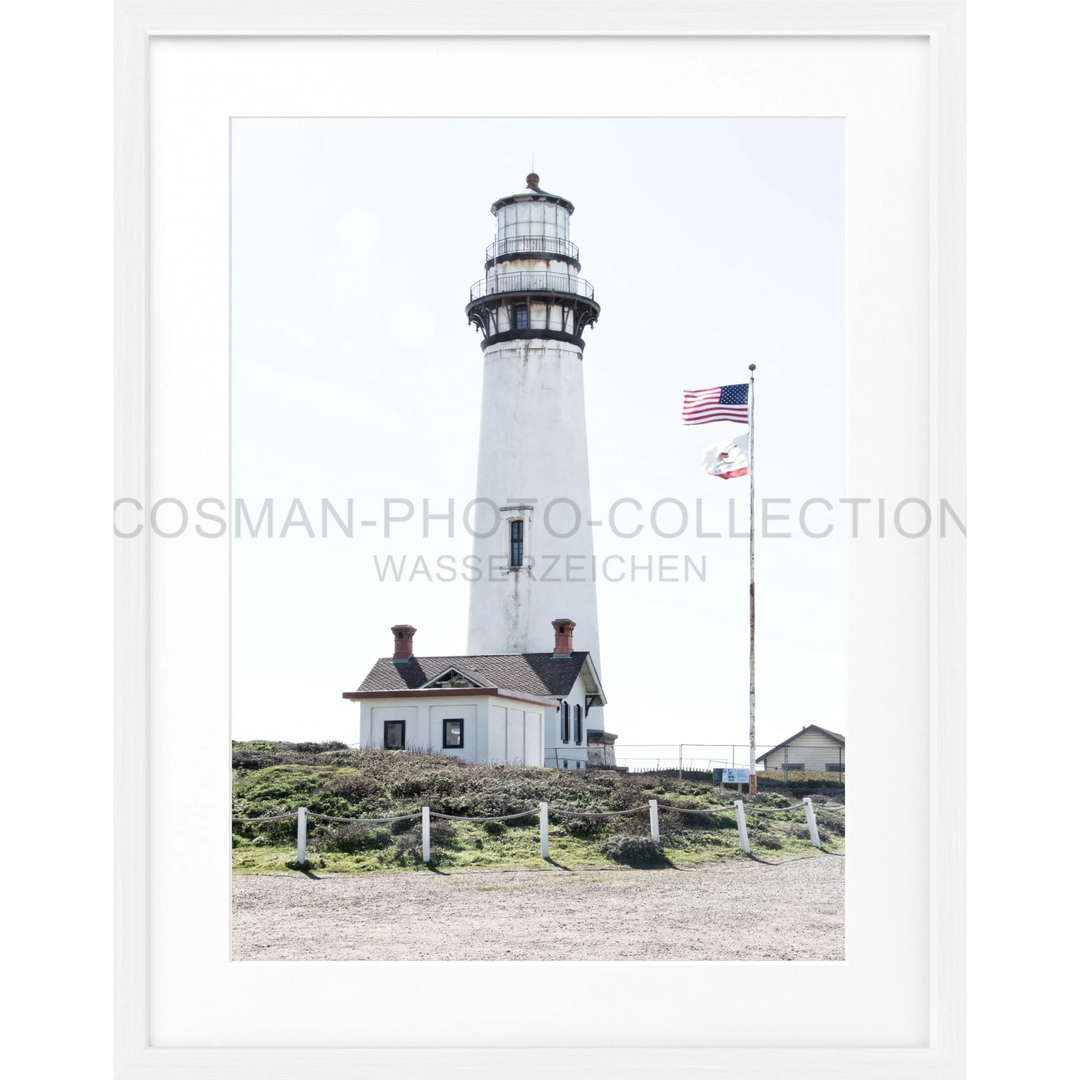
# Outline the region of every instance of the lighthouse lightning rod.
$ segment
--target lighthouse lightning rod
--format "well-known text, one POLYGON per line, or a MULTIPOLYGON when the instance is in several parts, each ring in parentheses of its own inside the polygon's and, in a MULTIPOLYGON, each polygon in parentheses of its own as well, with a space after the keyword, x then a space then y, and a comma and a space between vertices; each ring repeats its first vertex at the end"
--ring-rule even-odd
POLYGON ((749 469, 750 511, 749 549, 749 709, 750 770, 748 788, 751 795, 756 794, 757 788, 756 765, 756 693, 755 670, 755 517, 754 456, 754 380, 755 364, 750 364, 749 405, 749 469))

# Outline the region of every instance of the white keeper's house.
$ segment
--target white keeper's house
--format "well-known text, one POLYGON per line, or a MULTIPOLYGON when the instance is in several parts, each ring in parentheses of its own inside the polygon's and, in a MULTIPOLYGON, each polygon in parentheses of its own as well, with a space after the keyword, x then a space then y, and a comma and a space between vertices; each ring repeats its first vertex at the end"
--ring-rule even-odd
POLYGON ((584 570, 593 564, 591 497, 586 433, 584 337, 601 313, 591 283, 580 276, 579 250, 568 238, 573 202, 540 188, 538 174, 528 174, 525 188, 494 201, 495 235, 486 252, 483 277, 472 285, 465 314, 480 338, 482 394, 473 554, 483 571, 470 586, 466 655, 418 657, 413 654, 413 626, 394 626, 395 655, 377 661, 357 691, 343 695, 361 703, 361 747, 428 749, 473 760, 580 769, 590 765, 614 767, 614 735, 605 732, 595 578, 584 570))
POLYGON ((767 770, 834 772, 846 772, 845 736, 811 723, 756 759, 767 770))
POLYGON ((546 653, 503 653, 480 655, 416 656, 413 652, 414 627, 402 624, 393 627, 395 655, 377 660, 357 691, 343 693, 345 699, 361 703, 360 747, 437 752, 469 760, 577 769, 614 766, 614 735, 589 727, 589 711, 607 703, 590 653, 573 649, 574 622, 566 618, 554 621, 554 648, 546 653))

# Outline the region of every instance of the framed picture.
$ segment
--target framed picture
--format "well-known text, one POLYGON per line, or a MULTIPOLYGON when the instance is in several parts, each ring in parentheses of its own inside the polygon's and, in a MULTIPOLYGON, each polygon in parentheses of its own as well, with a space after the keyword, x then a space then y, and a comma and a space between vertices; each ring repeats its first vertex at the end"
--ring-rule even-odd
MULTIPOLYGON (((547 3, 247 4, 113 2, 113 869, 113 1074, 119 1077, 377 1076, 568 1077, 698 1076, 722 1068, 762 1077, 967 1075, 967 763, 967 5, 962 3, 547 3), (841 120, 845 166, 846 402, 847 713, 857 766, 850 776, 845 960, 772 964, 751 960, 234 961, 230 948, 230 838, 221 825, 231 795, 227 745, 235 699, 232 588, 234 546, 195 529, 194 509, 210 498, 233 510, 234 436, 229 429, 235 340, 232 252, 237 123, 257 119, 486 123, 474 154, 499 154, 490 124, 621 122, 802 118, 841 120)), ((454 709, 437 715, 442 752, 474 753, 473 714, 454 709)), ((509 508, 507 562, 524 557, 537 527, 526 512, 509 508)), ((378 740, 396 751, 410 736, 397 715, 378 724, 378 740)), ((684 193, 710 213, 713 177, 691 174, 684 193)), ((584 701, 568 714, 571 740, 590 726, 584 701)), ((663 230, 670 217, 656 207, 647 228, 663 230)), ((440 161, 431 161, 431 191, 440 187, 440 161)))

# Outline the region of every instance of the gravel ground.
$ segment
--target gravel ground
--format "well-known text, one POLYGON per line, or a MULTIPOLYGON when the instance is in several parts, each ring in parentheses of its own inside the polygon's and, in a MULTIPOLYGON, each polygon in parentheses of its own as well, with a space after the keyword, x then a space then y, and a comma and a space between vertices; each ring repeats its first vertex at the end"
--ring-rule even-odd
POLYGON ((640 870, 621 869, 382 873, 325 876, 290 874, 237 875, 233 876, 233 960, 842 960, 844 956, 844 858, 824 855, 780 861, 729 861, 705 868, 640 870))

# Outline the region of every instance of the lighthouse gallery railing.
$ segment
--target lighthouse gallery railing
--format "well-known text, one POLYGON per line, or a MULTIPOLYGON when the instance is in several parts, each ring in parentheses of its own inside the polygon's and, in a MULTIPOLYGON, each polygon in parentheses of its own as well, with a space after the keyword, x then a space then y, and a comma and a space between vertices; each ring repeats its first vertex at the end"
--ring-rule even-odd
POLYGON ((485 296, 506 293, 545 291, 580 296, 590 299, 594 299, 594 289, 592 284, 584 279, 565 274, 546 272, 521 272, 498 276, 497 280, 483 279, 473 284, 470 291, 470 302, 485 296))
POLYGON ((489 245, 486 250, 486 258, 489 262, 496 257, 496 247, 498 256, 521 253, 553 255, 578 260, 579 250, 577 245, 565 239, 553 237, 535 236, 520 236, 503 239, 489 245))

